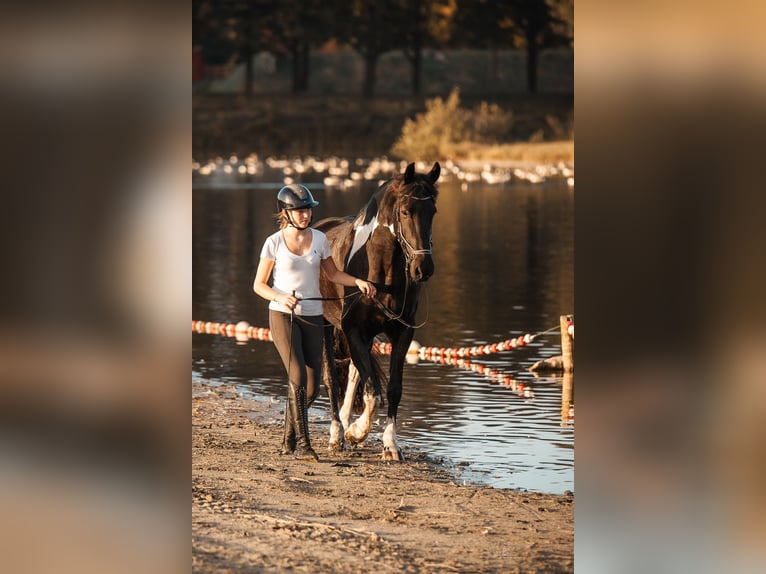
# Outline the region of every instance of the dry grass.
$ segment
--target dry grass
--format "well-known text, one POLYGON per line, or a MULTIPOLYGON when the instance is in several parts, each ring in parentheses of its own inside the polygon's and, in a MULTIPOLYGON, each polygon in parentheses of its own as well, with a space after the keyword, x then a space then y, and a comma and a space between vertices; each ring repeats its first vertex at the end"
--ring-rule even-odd
POLYGON ((501 161, 547 163, 555 163, 559 162, 574 163, 574 140, 562 141, 531 143, 521 143, 490 145, 485 145, 468 142, 455 144, 449 153, 453 160, 482 161, 501 161))

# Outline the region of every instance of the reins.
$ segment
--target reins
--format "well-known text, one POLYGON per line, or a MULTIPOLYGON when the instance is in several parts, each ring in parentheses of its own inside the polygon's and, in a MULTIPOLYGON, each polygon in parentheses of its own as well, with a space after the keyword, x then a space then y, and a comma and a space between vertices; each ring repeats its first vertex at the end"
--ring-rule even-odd
MULTIPOLYGON (((401 312, 397 314, 387 306, 376 298, 372 298, 378 307, 388 319, 396 321, 408 328, 417 329, 423 326, 427 323, 429 316, 427 304, 426 317, 423 322, 418 325, 412 324, 402 319, 406 307, 408 291, 411 285, 411 281, 408 270, 411 262, 415 256, 421 254, 428 255, 432 255, 432 236, 429 236, 429 245, 428 249, 417 249, 403 236, 401 222, 397 213, 396 222, 396 238, 405 256, 405 267, 404 272, 406 283, 404 290, 404 297, 401 307, 401 312)), ((430 195, 426 197, 417 197, 411 194, 400 196, 399 200, 406 198, 420 201, 427 200, 434 200, 434 197, 430 195)))
MULTIPOLYGON (((403 314, 406 301, 407 288, 405 288, 405 298, 402 304, 402 311, 398 315, 392 311, 389 307, 382 303, 377 297, 373 298, 373 301, 389 320, 394 320, 409 328, 417 329, 423 326, 427 323, 429 317, 428 310, 428 306, 425 320, 418 325, 414 325, 405 321, 401 318, 403 314)), ((408 280, 408 287, 409 285, 409 278, 408 280)))
MULTIPOLYGON (((311 297, 301 298, 300 301, 340 301, 361 296, 362 292, 357 289, 357 290, 347 295, 340 297, 311 297)), ((305 320, 300 315, 296 314, 294 309, 291 309, 291 321, 293 317, 306 324, 311 326, 326 327, 335 326, 331 323, 316 324, 305 320)), ((341 321, 343 319, 353 306, 358 300, 359 300, 358 298, 350 304, 344 307, 341 317, 341 321)))
MULTIPOLYGON (((429 318, 428 303, 426 317, 421 324, 412 324, 402 319, 406 307, 408 290, 412 284, 408 271, 409 265, 416 255, 432 255, 432 237, 429 237, 429 247, 425 249, 417 249, 403 236, 401 221, 397 214, 396 221, 396 232, 395 236, 405 257, 405 266, 404 273, 406 282, 401 310, 398 314, 385 304, 376 296, 370 298, 379 309, 389 320, 396 321, 408 328, 417 329, 425 325, 429 318)), ((341 317, 341 321, 359 300, 362 293, 358 290, 347 295, 339 297, 308 297, 300 300, 305 301, 344 301, 348 299, 354 299, 350 304, 345 305, 341 317)), ((400 196, 400 200, 406 198, 420 201, 429 200, 434 200, 434 196, 418 197, 411 194, 400 196)), ((318 325, 309 322, 297 315, 293 309, 290 315, 307 324, 314 326, 328 327, 333 325, 329 323, 318 325)), ((377 290, 390 293, 386 285, 376 285, 377 290)))
MULTIPOLYGON (((432 236, 429 237, 429 245, 428 249, 417 249, 406 239, 401 231, 402 227, 400 219, 397 213, 396 221, 397 223, 396 234, 397 240, 400 244, 405 255, 405 258, 408 264, 413 259, 415 255, 421 254, 432 255, 432 236)), ((434 196, 421 197, 417 197, 411 194, 400 196, 399 200, 407 198, 419 201, 430 200, 434 200, 434 196)))

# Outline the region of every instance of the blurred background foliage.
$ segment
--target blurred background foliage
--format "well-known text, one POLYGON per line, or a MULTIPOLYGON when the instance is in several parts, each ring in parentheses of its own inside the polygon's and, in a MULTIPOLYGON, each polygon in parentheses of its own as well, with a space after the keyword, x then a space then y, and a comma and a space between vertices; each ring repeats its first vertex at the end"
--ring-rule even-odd
POLYGON ((471 146, 571 140, 573 135, 573 0, 499 1, 474 0, 292 1, 194 0, 193 5, 193 155, 199 159, 230 153, 292 155, 390 155, 414 157, 427 150, 429 157, 453 157, 455 151, 477 153, 471 146))
MULTIPOLYGON (((245 75, 237 82, 245 96, 254 93, 256 81, 289 67, 289 91, 294 94, 310 93, 315 79, 316 54, 335 55, 338 64, 346 56, 355 55, 362 64, 355 92, 369 98, 378 94, 380 79, 378 70, 387 54, 396 53, 410 73, 404 82, 410 95, 421 95, 428 89, 423 80, 430 57, 444 60, 444 51, 479 50, 489 53, 489 68, 496 79, 501 70, 500 53, 511 50, 522 50, 524 62, 524 90, 535 94, 539 89, 539 65, 542 50, 573 47, 573 0, 384 0, 373 2, 354 0, 193 0, 193 43, 195 51, 195 83, 200 90, 208 89, 212 79, 229 76, 241 63, 245 75)), ((571 91, 572 69, 567 74, 571 91)))

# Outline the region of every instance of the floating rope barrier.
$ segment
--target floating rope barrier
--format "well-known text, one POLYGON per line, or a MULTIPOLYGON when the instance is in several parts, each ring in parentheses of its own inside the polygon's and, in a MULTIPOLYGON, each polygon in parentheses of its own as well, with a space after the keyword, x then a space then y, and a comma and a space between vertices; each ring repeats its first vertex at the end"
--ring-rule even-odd
POLYGON ((245 341, 249 339, 253 339, 265 341, 273 341, 271 334, 270 329, 261 327, 255 327, 250 325, 245 321, 241 321, 235 324, 199 321, 192 320, 192 331, 203 334, 214 334, 231 337, 236 337, 238 341, 245 341))
POLYGON ((442 357, 432 360, 435 362, 478 373, 488 379, 493 383, 504 386, 509 389, 517 393, 518 396, 528 398, 534 398, 534 393, 531 387, 505 373, 492 369, 485 365, 464 358, 456 357, 442 357))
MULTIPOLYGON (((525 334, 497 343, 466 347, 443 347, 421 346, 416 340, 411 343, 408 353, 415 353, 422 359, 426 360, 437 361, 442 358, 461 358, 499 353, 518 347, 523 347, 535 340, 539 336, 559 329, 559 325, 535 334, 525 334)), ((381 342, 374 342, 373 349, 382 354, 391 354, 391 343, 381 342)))
MULTIPOLYGON (((493 354, 524 346, 530 343, 540 336, 561 328, 557 326, 534 334, 526 334, 496 343, 466 347, 443 347, 423 346, 413 340, 407 353, 417 355, 420 359, 444 363, 443 359, 462 359, 467 357, 493 354)), ((235 324, 198 321, 192 320, 192 331, 199 333, 236 337, 238 341, 246 341, 252 339, 267 341, 273 341, 270 330, 266 328, 252 326, 244 320, 235 324)), ((372 348, 375 353, 391 355, 392 343, 375 341, 372 348)), ((573 338, 574 328, 573 323, 568 322, 568 332, 573 338)))
MULTIPOLYGON (((500 372, 485 365, 471 361, 467 357, 493 354, 525 346, 540 336, 561 329, 557 326, 534 334, 525 334, 497 343, 467 347, 443 347, 423 346, 413 340, 407 354, 407 362, 412 363, 424 360, 456 367, 475 372, 487 378, 494 383, 503 385, 516 393, 521 397, 532 398, 535 394, 529 386, 505 373, 500 372)), ((192 331, 201 334, 212 334, 236 338, 240 342, 245 342, 251 339, 266 341, 273 341, 269 328, 251 326, 247 321, 240 321, 236 324, 192 320, 192 331)), ((375 341, 372 347, 373 352, 384 355, 391 355, 392 343, 375 341)), ((574 338, 574 325, 570 319, 567 323, 567 333, 574 338)))

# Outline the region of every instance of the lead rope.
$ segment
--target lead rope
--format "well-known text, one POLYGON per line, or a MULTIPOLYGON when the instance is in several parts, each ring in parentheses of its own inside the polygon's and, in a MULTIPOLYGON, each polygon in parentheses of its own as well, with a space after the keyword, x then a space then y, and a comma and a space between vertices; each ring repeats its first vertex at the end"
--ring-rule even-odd
MULTIPOLYGON (((396 236, 404 254, 406 263, 404 272, 406 283, 403 303, 402 301, 401 311, 398 315, 375 296, 371 298, 372 300, 389 320, 394 320, 409 328, 418 329, 425 325, 428 321, 430 314, 430 300, 426 297, 427 303, 426 317, 423 322, 417 325, 412 324, 402 319, 403 314, 406 306, 408 290, 411 283, 408 271, 409 264, 415 255, 422 254, 432 255, 432 235, 429 239, 429 249, 416 249, 411 244, 404 236, 401 230, 401 223, 397 216, 396 236)), ((361 295, 361 290, 344 297, 327 297, 307 298, 302 300, 319 300, 323 301, 336 300, 342 300, 361 295)), ((341 322, 351 308, 361 299, 357 299, 349 305, 344 306, 341 322)), ((433 197, 420 198, 409 195, 407 197, 419 200, 433 200, 433 197)), ((308 324, 308 322, 302 319, 297 315, 293 311, 293 315, 308 324)), ((423 288, 427 296, 427 290, 424 284, 423 288)), ((332 324, 324 324, 323 327, 332 326, 332 324)))
MULTIPOLYGON (((404 306, 406 303, 406 295, 407 291, 405 288, 405 299, 402 305, 402 312, 397 315, 388 307, 376 298, 373 298, 373 300, 379 308, 390 320, 394 320, 409 328, 417 329, 423 326, 427 323, 429 316, 429 309, 427 303, 427 307, 426 317, 424 321, 418 325, 411 324, 405 321, 401 318, 404 311, 404 306)), ((424 291, 427 292, 424 285, 424 291)))
MULTIPOLYGON (((350 294, 342 297, 312 297, 301 299, 299 301, 308 301, 312 300, 327 301, 344 300, 353 298, 357 298, 348 305, 344 306, 341 317, 341 321, 343 320, 351 308, 361 299, 362 292, 358 290, 350 294)), ((334 326, 332 323, 328 323, 316 324, 308 322, 299 315, 295 314, 293 309, 292 312, 296 319, 306 324, 313 326, 327 327, 334 326)))

